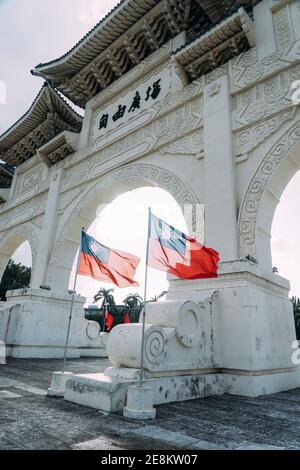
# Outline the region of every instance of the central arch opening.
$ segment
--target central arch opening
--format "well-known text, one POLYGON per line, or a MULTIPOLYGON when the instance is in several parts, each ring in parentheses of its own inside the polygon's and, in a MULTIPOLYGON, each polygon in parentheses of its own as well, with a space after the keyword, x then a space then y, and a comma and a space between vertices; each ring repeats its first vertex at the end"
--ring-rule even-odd
MULTIPOLYGON (((99 282, 89 277, 78 276, 76 291, 87 298, 87 304, 93 303, 93 298, 100 287, 109 288, 114 288, 114 295, 116 302, 121 303, 129 293, 137 293, 143 296, 145 268, 145 262, 148 216, 148 207, 151 207, 152 212, 156 215, 185 233, 189 231, 181 208, 172 195, 162 188, 142 187, 137 189, 123 193, 106 206, 98 205, 96 218, 86 231, 97 240, 104 245, 137 255, 141 258, 135 278, 140 285, 121 289, 112 284, 99 282)), ((168 290, 167 276, 165 272, 154 270, 149 268, 147 299, 153 299, 164 291, 168 290)), ((69 282, 69 289, 73 288, 77 257, 76 254, 69 282)))
POLYGON ((272 237, 271 242, 273 270, 283 277, 289 279, 291 288, 290 295, 293 305, 293 311, 294 315, 297 339, 300 339, 300 278, 299 274, 300 256, 300 241, 299 237, 300 231, 300 171, 298 171, 288 184, 282 195, 275 212, 272 224, 272 237))
POLYGON ((290 280, 291 286, 291 294, 300 297, 300 278, 299 274, 300 256, 300 171, 298 171, 288 184, 282 195, 279 203, 275 211, 271 229, 272 237, 271 248, 272 246, 272 264, 274 268, 278 269, 278 274, 290 280))

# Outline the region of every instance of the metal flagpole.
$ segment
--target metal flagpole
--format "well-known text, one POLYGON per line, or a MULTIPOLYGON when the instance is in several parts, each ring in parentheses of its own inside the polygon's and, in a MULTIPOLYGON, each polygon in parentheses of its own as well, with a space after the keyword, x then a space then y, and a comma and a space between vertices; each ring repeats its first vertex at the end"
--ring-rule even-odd
POLYGON ((148 232, 147 236, 146 257, 145 275, 144 294, 144 306, 143 311, 142 332, 141 352, 140 373, 140 377, 139 384, 140 388, 142 386, 143 378, 143 373, 144 353, 144 349, 145 329, 146 307, 147 286, 148 276, 148 266, 149 244, 150 234, 151 212, 151 207, 147 210, 149 211, 148 216, 148 232))
POLYGON ((62 373, 66 372, 65 371, 66 362, 67 354, 69 339, 70 330, 72 317, 74 301, 76 286, 79 267, 82 241, 82 233, 84 230, 84 228, 82 228, 81 235, 81 241, 79 249, 78 257, 77 262, 73 288, 71 301, 69 318, 68 323, 68 327, 66 340, 64 354, 63 366, 62 373))

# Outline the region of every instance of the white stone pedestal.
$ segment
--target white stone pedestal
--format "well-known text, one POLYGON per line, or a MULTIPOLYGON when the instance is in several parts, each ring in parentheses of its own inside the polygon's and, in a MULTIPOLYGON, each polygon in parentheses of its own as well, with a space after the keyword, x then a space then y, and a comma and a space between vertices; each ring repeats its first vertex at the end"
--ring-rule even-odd
POLYGON ((135 385, 128 387, 127 398, 127 406, 124 408, 123 413, 125 417, 139 420, 154 419, 156 415, 156 411, 153 406, 154 398, 153 388, 144 385, 140 386, 135 385))
MULTIPOLYGON (((221 264, 219 278, 188 281, 172 280, 167 301, 150 304, 146 314, 144 360, 145 387, 153 389, 153 405, 226 393, 254 397, 300 387, 300 368, 292 361, 295 354, 295 329, 291 302, 288 297, 289 283, 278 276, 264 277, 255 263, 243 259, 221 264)), ((138 395, 137 387, 139 376, 142 324, 117 325, 109 335, 107 347, 109 358, 114 366, 105 370, 103 374, 75 375, 66 382, 65 400, 107 411, 122 411, 127 403, 124 415, 133 417, 147 407, 147 396, 138 395)))
POLYGON ((74 374, 72 372, 68 372, 56 371, 58 372, 53 372, 51 386, 48 390, 47 394, 48 396, 57 397, 62 397, 64 396, 65 386, 66 381, 74 374))
MULTIPOLYGON (((122 411, 126 405, 127 401, 127 395, 129 387, 138 385, 139 377, 139 369, 113 368, 107 368, 104 373, 92 374, 75 374, 70 378, 66 382, 64 399, 71 402, 101 410, 107 412, 113 412, 122 411)), ((202 373, 191 375, 176 375, 152 377, 145 370, 146 376, 144 386, 152 388, 154 396, 153 401, 154 405, 173 402, 218 395, 223 394, 225 389, 224 380, 222 374, 212 373, 202 373)))
MULTIPOLYGON (((8 301, 0 304, 0 338, 6 345, 7 355, 20 358, 62 358, 64 354, 71 300, 71 295, 38 289, 27 288, 22 290, 10 291, 7 295, 8 301)), ((106 334, 100 335, 99 324, 85 320, 83 307, 85 300, 83 296, 75 295, 68 350, 68 358, 78 358, 82 356, 106 357, 106 334)))

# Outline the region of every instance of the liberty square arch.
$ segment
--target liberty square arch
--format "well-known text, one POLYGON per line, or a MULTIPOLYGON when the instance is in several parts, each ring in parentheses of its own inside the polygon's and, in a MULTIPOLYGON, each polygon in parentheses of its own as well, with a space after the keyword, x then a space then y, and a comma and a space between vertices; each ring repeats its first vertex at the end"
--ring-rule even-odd
MULTIPOLYGON (((63 337, 55 328, 65 329, 70 298, 67 290, 68 279, 79 241, 80 226, 88 226, 94 219, 97 207, 113 200, 116 195, 133 188, 148 185, 160 186, 170 192, 182 207, 186 204, 205 204, 205 244, 220 251, 221 260, 218 279, 187 281, 171 279, 169 300, 190 300, 202 306, 210 322, 210 359, 197 368, 217 371, 227 392, 250 395, 271 392, 300 385, 299 370, 291 361, 295 336, 291 306, 288 298, 289 282, 272 272, 270 234, 273 215, 283 190, 300 165, 300 107, 291 98, 291 86, 300 76, 300 3, 293 0, 274 0, 227 2, 217 8, 214 2, 198 0, 124 0, 69 52, 59 59, 37 66, 32 73, 45 79, 45 84, 27 113, 0 137, 0 182, 0 276, 16 246, 27 239, 31 246, 34 260, 30 289, 9 293, 8 304, 19 305, 18 314, 22 322, 15 321, 9 333, 11 354, 19 356, 58 356, 62 355, 63 337), (46 327, 39 329, 41 311, 52 314, 51 339, 46 327), (84 109, 84 117, 79 116, 63 99, 62 94, 84 109)), ((78 356, 86 338, 74 331, 71 353, 78 356)), ((81 311, 85 299, 78 297, 76 304, 76 328, 85 329, 81 311)), ((0 331, 7 325, 8 309, 3 303, 0 331)))

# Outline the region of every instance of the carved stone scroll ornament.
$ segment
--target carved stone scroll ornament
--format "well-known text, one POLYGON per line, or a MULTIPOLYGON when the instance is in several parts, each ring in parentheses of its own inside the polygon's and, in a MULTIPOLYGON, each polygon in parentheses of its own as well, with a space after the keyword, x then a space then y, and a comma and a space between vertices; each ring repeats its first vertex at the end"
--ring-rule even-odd
POLYGON ((278 50, 269 56, 263 58, 260 61, 258 57, 257 49, 253 48, 236 58, 231 60, 229 64, 229 71, 232 83, 231 86, 234 93, 250 85, 254 85, 255 83, 264 79, 278 71, 300 60, 300 40, 298 40, 283 49, 278 50))
POLYGON ((195 155, 199 158, 203 156, 204 148, 203 137, 203 133, 201 129, 196 132, 189 135, 167 144, 163 145, 160 149, 162 154, 172 154, 179 155, 177 154, 191 155, 195 155))
POLYGON ((255 173, 249 185, 243 200, 240 212, 239 221, 240 255, 244 257, 250 255, 256 259, 256 236, 258 215, 263 195, 276 171, 282 162, 288 155, 295 145, 300 142, 300 121, 298 121, 272 148, 262 161, 255 173))
POLYGON ((242 127, 251 125, 260 120, 264 120, 277 113, 285 111, 291 108, 291 84, 300 76, 300 65, 298 64, 289 68, 245 91, 233 97, 233 128, 237 130, 242 127))
POLYGON ((260 144, 264 141, 272 134, 280 128, 283 123, 292 119, 295 112, 295 107, 283 112, 255 125, 235 133, 235 154, 239 155, 247 153, 253 150, 260 144))
MULTIPOLYGON (((210 314, 210 306, 212 299, 208 299, 199 305, 191 301, 177 300, 170 300, 150 305, 147 311, 147 321, 145 333, 144 368, 150 372, 166 372, 176 370, 189 370, 212 366, 211 355, 203 353, 204 349, 210 350, 212 338, 206 336, 209 330, 210 314)), ((107 349, 110 361, 118 367, 140 368, 140 347, 142 328, 142 324, 138 323, 131 326, 119 325, 113 329, 108 338, 107 349)))

